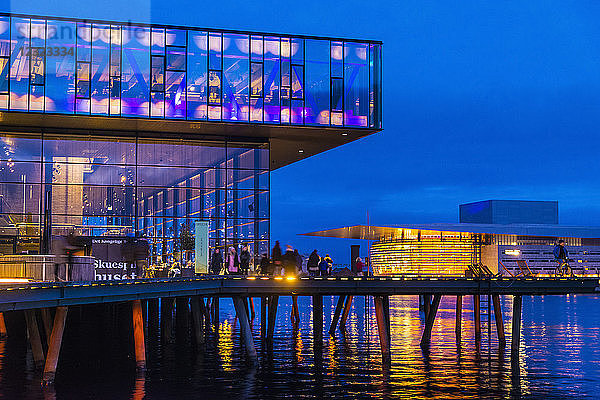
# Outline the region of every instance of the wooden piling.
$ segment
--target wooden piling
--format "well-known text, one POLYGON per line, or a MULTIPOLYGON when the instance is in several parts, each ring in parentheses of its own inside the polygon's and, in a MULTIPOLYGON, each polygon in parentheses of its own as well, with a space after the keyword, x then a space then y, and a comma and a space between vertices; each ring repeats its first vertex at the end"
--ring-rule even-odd
POLYGON ((169 341, 172 337, 173 325, 173 307, 174 299, 165 297, 166 298, 161 298, 161 318, 162 336, 163 340, 169 341))
POLYGON ((160 318, 159 317, 159 298, 153 298, 148 300, 148 332, 149 340, 157 335, 158 331, 158 326, 160 318))
POLYGON ((0 338, 8 337, 7 336, 7 331, 5 322, 4 317, 4 313, 0 312, 0 338))
POLYGON ((426 321, 431 307, 431 295, 429 294, 424 294, 423 297, 424 306, 423 306, 425 317, 426 321))
POLYGON ((322 295, 312 295, 313 317, 313 344, 316 349, 321 349, 323 342, 323 299, 322 295))
POLYGON ((219 299, 219 297, 214 297, 213 300, 213 326, 215 327, 215 331, 219 332, 218 331, 220 320, 219 299))
POLYGON ((142 306, 140 300, 133 300, 132 303, 132 310, 133 328, 134 342, 136 362, 136 366, 138 370, 145 370, 146 366, 145 340, 144 335, 144 322, 142 306))
POLYGON ((334 336, 338 321, 339 321, 340 315, 344 306, 345 296, 346 295, 340 295, 338 298, 337 304, 334 313, 330 327, 329 332, 328 332, 330 336, 334 336))
POLYGON ((388 342, 391 346, 391 331, 390 310, 389 297, 388 295, 384 295, 382 299, 383 301, 383 307, 386 324, 386 329, 388 336, 388 342))
POLYGON ((189 331, 189 299, 186 297, 177 297, 175 301, 176 307, 175 312, 176 318, 176 330, 178 338, 184 339, 188 335, 189 331))
POLYGON ((195 339, 197 345, 204 343, 203 326, 204 314, 201 308, 202 299, 197 296, 191 296, 191 312, 194 331, 194 335, 195 339))
POLYGON ((296 295, 292 295, 292 321, 295 326, 298 327, 300 318, 299 317, 298 300, 298 296, 296 295))
POLYGON ((262 295, 261 300, 261 326, 260 331, 261 335, 261 339, 265 339, 266 338, 267 328, 267 297, 262 295))
POLYGON ((43 376, 43 384, 47 385, 54 382, 60 350, 64 331, 68 308, 64 306, 60 307, 57 307, 54 319, 45 365, 43 376))
POLYGON ((33 357, 36 368, 42 368, 44 364, 44 353, 37 321, 35 310, 25 310, 24 313, 26 322, 28 337, 31 346, 32 352, 33 357))
POLYGON ((435 294, 432 303, 430 304, 429 313, 428 311, 422 338, 420 343, 421 347, 428 347, 430 343, 431 338, 431 334, 437 312, 442 296, 438 294, 435 294))
POLYGON ((345 301, 344 309, 340 322, 339 327, 340 331, 345 331, 346 327, 346 322, 352 305, 353 297, 352 295, 347 295, 345 301))
POLYGON ((42 308, 40 310, 46 338, 46 344, 48 344, 52 329, 52 319, 51 310, 48 308, 42 308))
POLYGON ((244 305, 245 301, 242 297, 236 297, 238 296, 232 298, 237 317, 239 322, 241 333, 241 337, 245 347, 248 356, 250 361, 256 362, 257 356, 249 321, 248 314, 244 305))
POLYGON ((503 318, 502 314, 501 309, 500 299, 498 294, 493 294, 492 297, 497 333, 499 343, 502 347, 506 345, 506 341, 504 327, 503 318))
POLYGON ((456 304, 455 327, 455 336, 457 344, 461 344, 462 324, 462 295, 457 295, 456 298, 456 304))
POLYGON ((206 298, 206 303, 203 298, 200 299, 201 303, 200 306, 204 313, 205 317, 205 326, 206 328, 210 328, 211 324, 210 313, 210 298, 206 298))
POLYGON ((275 326, 278 303, 279 296, 273 294, 269 300, 268 304, 269 306, 268 316, 267 335, 267 341, 272 344, 273 342, 275 326))
POLYGON ((481 339, 481 330, 480 315, 480 296, 478 295, 473 295, 474 318, 475 339, 476 343, 480 343, 481 339))
POLYGON ((255 318, 255 313, 254 302, 253 297, 249 297, 248 300, 249 300, 250 316, 250 321, 253 322, 255 318))
POLYGON ((376 317, 381 349, 382 357, 385 363, 391 361, 391 352, 389 339, 390 335, 386 332, 387 328, 387 323, 386 323, 384 307, 383 298, 380 296, 374 296, 374 300, 376 317))
POLYGON ((511 343, 511 360, 514 364, 518 362, 519 354, 520 340, 521 326, 522 304, 522 295, 514 295, 513 300, 512 332, 511 343))

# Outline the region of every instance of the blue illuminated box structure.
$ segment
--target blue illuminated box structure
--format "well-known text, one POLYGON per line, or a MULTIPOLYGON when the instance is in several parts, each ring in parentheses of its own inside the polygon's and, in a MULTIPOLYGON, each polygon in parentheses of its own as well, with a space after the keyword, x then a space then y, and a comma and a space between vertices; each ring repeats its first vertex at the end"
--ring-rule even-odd
POLYGON ((462 204, 458 207, 460 215, 459 219, 461 223, 498 224, 558 224, 558 201, 534 201, 512 200, 487 200, 478 202, 462 204))

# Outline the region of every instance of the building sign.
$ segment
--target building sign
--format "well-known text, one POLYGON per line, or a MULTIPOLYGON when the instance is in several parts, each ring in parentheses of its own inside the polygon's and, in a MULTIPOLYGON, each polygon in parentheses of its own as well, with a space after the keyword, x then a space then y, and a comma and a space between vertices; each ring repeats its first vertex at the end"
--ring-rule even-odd
POLYGON ((92 238, 92 256, 95 258, 94 262, 95 280, 113 280, 134 279, 138 277, 134 265, 123 259, 122 252, 122 246, 126 239, 124 238, 92 238))
POLYGON ((195 221, 195 273, 208 273, 208 257, 209 243, 208 239, 209 227, 209 221, 195 221))

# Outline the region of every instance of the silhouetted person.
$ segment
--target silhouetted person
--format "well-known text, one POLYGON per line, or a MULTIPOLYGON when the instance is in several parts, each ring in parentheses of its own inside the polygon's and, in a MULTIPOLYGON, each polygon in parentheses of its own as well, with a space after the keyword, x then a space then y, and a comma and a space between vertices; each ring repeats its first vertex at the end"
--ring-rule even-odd
POLYGON ((276 241, 276 242, 272 250, 271 259, 274 265, 274 273, 280 273, 280 270, 282 266, 282 253, 279 241, 276 241))
POLYGON ((263 275, 271 275, 272 273, 271 263, 269 258, 267 254, 265 252, 262 256, 261 261, 259 266, 260 272, 263 275))
POLYGON ((231 275, 237 275, 239 272, 239 258, 238 260, 237 252, 234 247, 230 247, 229 250, 226 261, 226 266, 227 272, 231 275))
POLYGON ((297 268, 296 264, 297 260, 291 245, 286 245, 286 251, 282 257, 282 263, 284 271, 286 276, 296 276, 297 272, 297 268))
POLYGON ((356 262, 356 271, 357 275, 361 276, 363 275, 364 265, 364 264, 361 258, 359 257, 357 257, 356 262))
POLYGON ((223 259, 219 249, 217 248, 216 248, 213 253, 210 266, 211 268, 211 273, 215 275, 218 275, 221 271, 223 264, 223 259))
POLYGON ((250 265, 251 255, 249 251, 247 246, 243 246, 242 250, 240 254, 240 272, 245 275, 247 275, 249 271, 250 265))
POLYGON ((312 276, 318 276, 319 274, 319 268, 320 256, 319 258, 316 248, 310 255, 308 260, 307 263, 307 269, 311 277, 312 276))
POLYGON ((301 274, 302 272, 303 259, 301 255, 299 253, 297 249, 294 249, 294 254, 296 262, 297 274, 301 274))

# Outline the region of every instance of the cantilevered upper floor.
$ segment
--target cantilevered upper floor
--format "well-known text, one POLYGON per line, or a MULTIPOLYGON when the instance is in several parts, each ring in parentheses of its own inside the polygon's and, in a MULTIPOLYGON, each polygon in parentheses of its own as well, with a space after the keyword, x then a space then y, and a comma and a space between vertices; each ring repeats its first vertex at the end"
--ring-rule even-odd
POLYGON ((39 128, 140 131, 183 134, 270 138, 272 169, 381 130, 381 42, 376 41, 221 30, 8 14, 0 14, 0 94, 1 126, 35 127, 39 128))

